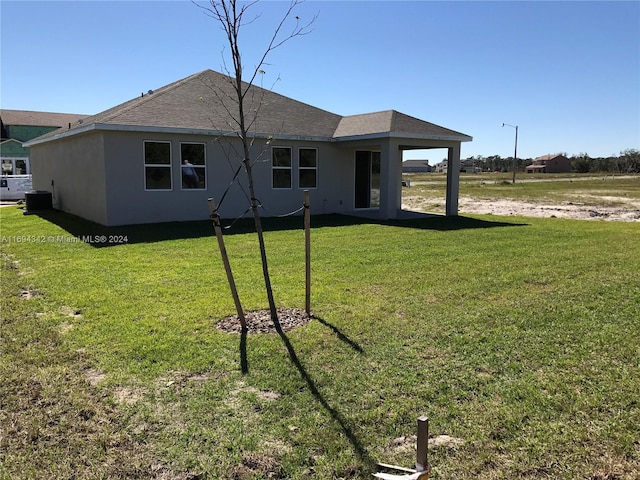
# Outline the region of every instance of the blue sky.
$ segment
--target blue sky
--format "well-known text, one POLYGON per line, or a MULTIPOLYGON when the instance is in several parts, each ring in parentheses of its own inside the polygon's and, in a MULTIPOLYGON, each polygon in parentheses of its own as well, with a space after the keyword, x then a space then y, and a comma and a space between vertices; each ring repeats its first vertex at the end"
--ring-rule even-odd
MULTIPOLYGON (((513 155, 515 129, 501 126, 502 122, 519 126, 518 157, 528 158, 559 152, 597 156, 615 155, 627 148, 640 149, 640 2, 470 1, 308 1, 295 10, 302 22, 318 14, 311 33, 288 42, 267 59, 263 85, 292 98, 341 115, 347 115, 393 109, 473 136, 475 141, 463 144, 462 157, 473 155, 513 155)), ((1 38, 0 107, 11 109, 93 114, 205 69, 223 70, 224 35, 217 24, 189 1, 0 1, 1 38)), ((253 7, 262 16, 243 30, 245 65, 254 66, 273 24, 289 3, 270 0, 253 7)), ((443 149, 427 152, 413 152, 404 158, 428 158, 433 164, 445 156, 443 149)))

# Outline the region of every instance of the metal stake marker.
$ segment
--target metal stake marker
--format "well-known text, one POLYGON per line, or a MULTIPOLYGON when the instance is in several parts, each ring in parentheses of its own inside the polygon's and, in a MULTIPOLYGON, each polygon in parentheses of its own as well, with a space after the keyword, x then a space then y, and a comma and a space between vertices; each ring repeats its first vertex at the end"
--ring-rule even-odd
MULTIPOLYGON (((428 447, 429 425, 429 420, 427 416, 422 416, 417 419, 417 436, 416 445, 417 449, 416 460, 416 470, 378 462, 376 466, 386 469, 393 470, 409 474, 408 476, 397 477, 398 478, 428 478, 430 473, 431 467, 428 462, 428 447)), ((373 477, 382 478, 395 478, 396 476, 383 473, 376 473, 373 477)))
POLYGON ((430 467, 428 463, 428 447, 429 425, 429 420, 427 416, 422 416, 417 419, 417 443, 416 466, 416 471, 424 471, 429 469, 430 467))

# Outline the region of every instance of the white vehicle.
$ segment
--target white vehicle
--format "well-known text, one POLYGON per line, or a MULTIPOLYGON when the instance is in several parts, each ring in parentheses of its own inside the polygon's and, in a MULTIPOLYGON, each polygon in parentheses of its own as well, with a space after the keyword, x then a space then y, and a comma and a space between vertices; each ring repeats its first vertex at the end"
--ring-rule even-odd
POLYGON ((25 199, 25 193, 32 190, 32 180, 30 171, 28 158, 2 158, 0 180, 0 200, 21 200, 25 199))

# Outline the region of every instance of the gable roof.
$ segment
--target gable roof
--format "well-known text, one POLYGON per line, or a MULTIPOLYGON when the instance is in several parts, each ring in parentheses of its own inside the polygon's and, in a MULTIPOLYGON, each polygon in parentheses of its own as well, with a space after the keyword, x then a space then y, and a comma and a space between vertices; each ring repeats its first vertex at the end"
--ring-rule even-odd
POLYGON ((409 160, 404 160, 402 163, 403 167, 425 167, 430 166, 429 161, 428 159, 413 159, 409 160))
MULTIPOLYGON (((236 131, 232 114, 238 107, 232 82, 236 79, 211 70, 205 70, 87 118, 72 124, 71 128, 65 128, 49 133, 29 142, 27 146, 95 129, 180 132, 210 134, 229 134, 236 131)), ((369 136, 388 136, 391 131, 421 138, 441 138, 470 141, 471 137, 391 110, 369 114, 344 117, 292 99, 254 85, 248 89, 245 99, 245 112, 259 112, 249 131, 256 137, 272 136, 280 138, 338 141, 369 136)))
POLYGON ((19 141, 15 139, 9 138, 8 139, 4 139, 0 141, 0 145, 7 145, 13 143, 18 144, 16 145, 22 146, 22 142, 19 141))
POLYGON ((74 124, 79 120, 87 117, 88 115, 46 112, 32 111, 16 110, 0 109, 0 115, 3 125, 8 126, 29 126, 52 127, 62 127, 66 126, 70 123, 74 124))
POLYGON ((538 160, 542 161, 543 160, 550 160, 558 158, 566 158, 564 155, 560 154, 548 154, 546 155, 540 156, 535 158, 534 160, 538 161, 538 160))

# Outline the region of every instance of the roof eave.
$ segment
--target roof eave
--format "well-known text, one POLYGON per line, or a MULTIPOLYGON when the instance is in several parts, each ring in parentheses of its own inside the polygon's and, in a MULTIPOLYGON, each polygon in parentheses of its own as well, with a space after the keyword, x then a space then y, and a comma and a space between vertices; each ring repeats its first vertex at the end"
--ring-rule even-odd
MULTIPOLYGON (((107 131, 139 132, 150 133, 183 134, 227 137, 232 136, 237 136, 237 132, 210 129, 131 125, 98 123, 93 123, 82 127, 78 127, 45 137, 39 137, 24 143, 23 147, 29 147, 96 130, 107 131)), ((256 132, 251 134, 252 138, 271 138, 279 140, 331 142, 346 142, 360 140, 383 139, 387 138, 446 141, 451 142, 471 142, 473 138, 464 134, 456 135, 436 135, 393 132, 384 132, 336 137, 331 137, 308 135, 274 134, 263 132, 256 132)))
POLYGON ((78 134, 85 133, 95 129, 96 124, 88 124, 88 125, 71 129, 66 130, 52 135, 48 134, 36 138, 23 143, 23 147, 29 147, 72 136, 78 134))
MULTIPOLYGON (((183 134, 227 137, 232 136, 237 137, 237 132, 211 129, 150 126, 95 123, 65 131, 42 138, 37 138, 23 144, 24 146, 29 147, 69 137, 75 135, 97 130, 106 131, 139 132, 148 133, 183 134)), ((331 137, 308 135, 277 134, 273 134, 262 132, 254 132, 249 135, 253 138, 271 138, 279 140, 310 141, 332 141, 331 137)))
POLYGON ((388 138, 408 139, 425 140, 451 141, 456 142, 469 142, 473 140, 473 137, 464 134, 456 135, 435 135, 410 133, 394 132, 382 132, 378 133, 374 133, 359 135, 353 135, 337 137, 334 137, 333 140, 339 142, 345 142, 359 140, 379 139, 388 138))
POLYGON ((1 139, 0 144, 4 144, 12 142, 22 145, 23 143, 18 140, 12 138, 8 138, 3 140, 2 141, 1 139))

